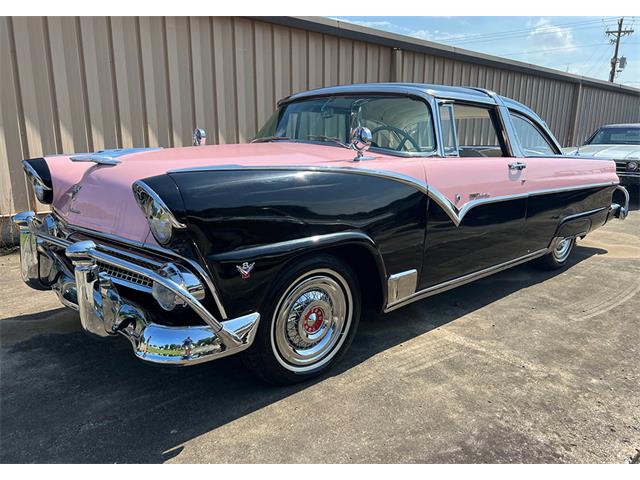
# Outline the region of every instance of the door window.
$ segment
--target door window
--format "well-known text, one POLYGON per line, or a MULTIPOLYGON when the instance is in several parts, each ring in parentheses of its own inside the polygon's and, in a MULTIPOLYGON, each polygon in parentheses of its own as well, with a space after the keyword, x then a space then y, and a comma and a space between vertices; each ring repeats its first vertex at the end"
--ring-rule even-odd
POLYGON ((500 137, 499 130, 496 126, 495 114, 490 108, 461 104, 454 104, 448 103, 440 106, 440 113, 443 142, 446 155, 465 157, 499 157, 506 156, 500 137))
POLYGON ((552 145, 532 122, 520 115, 512 114, 510 116, 519 142, 525 156, 550 156, 557 155, 552 145))

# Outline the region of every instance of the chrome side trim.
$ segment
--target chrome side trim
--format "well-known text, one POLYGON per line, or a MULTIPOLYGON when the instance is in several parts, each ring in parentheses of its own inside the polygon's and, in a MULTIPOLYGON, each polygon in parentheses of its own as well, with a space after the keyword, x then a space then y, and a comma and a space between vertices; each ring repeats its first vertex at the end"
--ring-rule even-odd
POLYGON ((410 270, 391 275, 388 277, 388 303, 395 303, 409 297, 416 292, 418 274, 416 269, 410 270))
POLYGON ((303 171, 359 174, 389 179, 409 185, 426 194, 444 209, 455 225, 459 226, 466 214, 472 209, 480 205, 541 195, 593 188, 613 186, 618 184, 612 181, 553 189, 546 189, 519 194, 477 199, 466 203, 459 209, 434 186, 416 178, 396 172, 386 170, 354 167, 306 166, 245 166, 231 164, 233 165, 223 165, 176 169, 170 170, 166 173, 180 173, 210 171, 303 171))
POLYGON ((609 207, 602 207, 600 208, 594 209, 584 212, 577 213, 563 218, 562 217, 561 224, 563 223, 571 220, 577 218, 590 215, 604 210, 608 208, 609 207))
POLYGON ((477 206, 505 201, 520 199, 536 196, 566 192, 585 189, 607 187, 616 185, 616 182, 606 182, 553 189, 540 190, 519 194, 482 198, 470 201, 465 204, 459 209, 446 197, 433 186, 429 186, 428 196, 443 208, 456 226, 459 226, 468 212, 477 206))
POLYGON ((417 292, 403 299, 393 302, 389 302, 384 310, 385 313, 390 312, 407 304, 451 289, 498 272, 545 255, 550 250, 546 249, 541 249, 518 258, 475 272, 432 286, 417 292))

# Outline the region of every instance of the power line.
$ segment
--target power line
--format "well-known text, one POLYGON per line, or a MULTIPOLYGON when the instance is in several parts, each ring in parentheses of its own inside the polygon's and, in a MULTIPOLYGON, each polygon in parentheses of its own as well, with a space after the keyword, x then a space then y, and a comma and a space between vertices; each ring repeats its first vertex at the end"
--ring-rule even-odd
MULTIPOLYGON (((600 23, 601 19, 593 19, 589 20, 581 20, 583 21, 565 23, 552 25, 541 25, 536 27, 522 28, 514 30, 500 31, 496 32, 472 34, 457 37, 461 40, 467 40, 472 41, 478 38, 482 38, 515 34, 519 34, 523 32, 533 31, 541 29, 545 29, 587 24, 600 23)), ((440 40, 446 39, 443 36, 440 40)))
POLYGON ((523 55, 539 53, 544 53, 552 51, 573 50, 578 48, 582 48, 596 46, 601 46, 601 43, 595 43, 597 44, 576 45, 547 49, 541 49, 528 51, 499 54, 500 56, 515 55, 523 55))
MULTIPOLYGON (((567 34, 581 30, 591 30, 600 29, 602 25, 591 25, 579 27, 562 29, 558 29, 543 31, 536 31, 510 35, 497 38, 490 38, 474 40, 469 40, 462 42, 456 42, 454 46, 459 46, 474 43, 479 43, 502 42, 502 41, 520 38, 525 38, 535 36, 536 38, 550 35, 567 34)), ((451 41, 455 43, 455 40, 451 41)))
POLYGON ((458 44, 476 42, 495 41, 514 37, 527 36, 534 32, 541 34, 552 34, 561 31, 567 31, 581 29, 592 28, 596 25, 608 20, 604 18, 599 19, 561 24, 542 25, 535 27, 508 31, 496 32, 484 34, 474 34, 452 38, 447 38, 443 37, 434 39, 434 41, 446 41, 458 44), (567 28, 572 26, 575 28, 567 28))

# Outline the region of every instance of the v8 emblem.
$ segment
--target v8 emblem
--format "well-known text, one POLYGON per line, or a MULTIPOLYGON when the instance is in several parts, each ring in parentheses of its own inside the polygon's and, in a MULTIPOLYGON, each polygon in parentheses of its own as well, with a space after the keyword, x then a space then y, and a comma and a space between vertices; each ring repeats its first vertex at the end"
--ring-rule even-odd
POLYGON ((246 279, 250 278, 250 274, 252 270, 255 265, 255 262, 254 262, 250 264, 247 262, 245 262, 241 265, 236 265, 236 269, 238 270, 241 275, 242 279, 246 279))

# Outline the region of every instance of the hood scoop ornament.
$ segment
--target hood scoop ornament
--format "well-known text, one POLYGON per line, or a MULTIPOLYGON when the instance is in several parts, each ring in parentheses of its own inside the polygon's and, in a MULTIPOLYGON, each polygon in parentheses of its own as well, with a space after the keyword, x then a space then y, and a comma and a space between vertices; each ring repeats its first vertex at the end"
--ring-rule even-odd
POLYGON ((100 150, 92 153, 72 155, 69 160, 76 162, 92 162, 101 165, 107 165, 114 166, 122 162, 116 158, 121 156, 149 151, 158 150, 162 147, 140 147, 138 148, 128 148, 116 149, 100 150))

